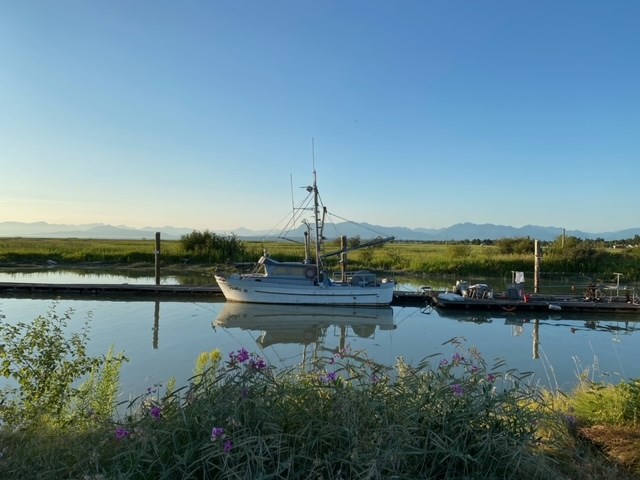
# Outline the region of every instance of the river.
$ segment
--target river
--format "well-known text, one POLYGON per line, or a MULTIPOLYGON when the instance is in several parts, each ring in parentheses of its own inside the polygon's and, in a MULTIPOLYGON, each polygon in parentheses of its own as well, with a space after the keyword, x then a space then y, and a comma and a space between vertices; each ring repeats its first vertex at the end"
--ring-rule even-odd
MULTIPOLYGON (((576 385, 579 374, 588 373, 589 378, 615 383, 623 379, 640 377, 640 366, 637 361, 640 344, 640 332, 635 317, 616 317, 594 314, 543 316, 531 313, 524 317, 513 314, 445 314, 429 308, 395 307, 384 309, 321 309, 309 307, 265 307, 229 304, 220 299, 188 301, 110 300, 92 297, 80 300, 41 298, 13 298, 0 296, 0 313, 8 323, 28 322, 54 308, 59 315, 72 308, 72 328, 80 328, 87 317, 91 315, 89 353, 95 355, 104 354, 111 347, 129 357, 121 372, 121 399, 138 396, 148 387, 166 383, 171 376, 175 378, 179 387, 187 383, 199 353, 218 348, 226 355, 242 347, 261 356, 271 365, 279 368, 296 367, 311 355, 322 353, 328 354, 341 346, 366 351, 369 358, 384 365, 394 365, 398 356, 413 364, 432 354, 452 355, 452 346, 442 344, 455 337, 464 339, 464 345, 477 348, 491 366, 497 359, 504 359, 508 368, 533 373, 531 381, 547 388, 569 390, 576 385)), ((0 273, 0 282, 119 283, 153 283, 153 278, 134 278, 118 275, 90 275, 71 272, 0 273)), ((161 283, 176 283, 175 279, 167 278, 161 283)))

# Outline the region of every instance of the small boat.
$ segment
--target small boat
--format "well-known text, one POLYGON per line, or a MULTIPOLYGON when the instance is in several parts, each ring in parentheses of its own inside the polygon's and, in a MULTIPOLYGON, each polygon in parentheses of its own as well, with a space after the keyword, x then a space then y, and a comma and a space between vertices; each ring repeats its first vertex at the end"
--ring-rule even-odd
MULTIPOLYGON (((346 248, 323 256, 321 250, 323 239, 324 213, 321 218, 315 169, 313 175, 313 185, 305 188, 313 197, 315 258, 311 260, 310 252, 312 240, 309 223, 305 235, 305 259, 299 262, 281 262, 271 258, 266 252, 259 260, 253 272, 246 274, 216 275, 215 278, 227 301, 247 303, 350 306, 388 306, 392 303, 395 281, 388 279, 379 280, 374 273, 364 270, 353 272, 341 271, 332 276, 325 270, 324 261, 328 255, 343 255, 350 250, 346 248)), ((358 248, 393 240, 393 236, 361 244, 358 248)))
POLYGON ((434 305, 438 310, 493 311, 508 313, 515 312, 549 312, 553 314, 574 312, 608 313, 640 314, 640 301, 635 293, 619 287, 615 297, 612 292, 608 297, 600 294, 595 298, 590 295, 579 297, 572 295, 553 295, 525 294, 523 283, 515 283, 508 286, 505 292, 496 293, 485 284, 469 285, 465 282, 458 281, 452 292, 439 293, 434 299, 434 305), (619 289, 627 294, 623 297, 619 296, 619 289))

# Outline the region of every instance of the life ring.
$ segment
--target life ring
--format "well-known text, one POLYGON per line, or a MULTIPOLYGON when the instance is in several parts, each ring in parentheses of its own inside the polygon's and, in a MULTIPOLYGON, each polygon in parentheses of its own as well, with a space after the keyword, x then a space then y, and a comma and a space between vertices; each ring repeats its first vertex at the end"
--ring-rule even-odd
POLYGON ((313 279, 316 275, 316 267, 308 267, 304 269, 304 274, 307 279, 313 279))

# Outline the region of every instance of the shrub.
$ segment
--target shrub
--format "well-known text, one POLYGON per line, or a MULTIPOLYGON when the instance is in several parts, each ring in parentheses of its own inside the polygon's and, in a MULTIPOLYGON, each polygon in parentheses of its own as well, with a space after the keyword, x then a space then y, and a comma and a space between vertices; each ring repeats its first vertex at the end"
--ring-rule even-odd
POLYGON ((186 252, 197 256, 206 258, 212 262, 223 263, 230 260, 241 260, 245 252, 243 244, 235 235, 218 235, 206 229, 204 232, 194 231, 191 233, 182 236, 180 241, 183 248, 186 252))
POLYGON ((90 314, 79 331, 70 333, 68 328, 73 310, 69 309, 62 316, 57 313, 54 305, 45 316, 40 316, 31 323, 10 324, 4 321, 4 315, 0 316, 0 375, 16 383, 17 387, 7 386, 0 391, 0 418, 4 427, 21 428, 41 427, 48 425, 63 427, 85 421, 88 417, 105 419, 112 414, 119 381, 120 364, 127 359, 121 354, 114 357, 112 350, 104 357, 92 357, 87 354, 86 347, 89 340, 90 314), (88 375, 88 379, 85 384, 74 387, 75 382, 88 375))
POLYGON ((143 405, 111 433, 115 454, 102 468, 107 475, 131 478, 441 478, 544 478, 550 474, 544 463, 535 459, 537 412, 527 405, 537 400, 532 390, 525 387, 515 372, 487 368, 480 354, 473 349, 464 354, 457 343, 455 353, 432 366, 430 358, 414 368, 400 360, 394 370, 372 362, 363 354, 346 348, 315 360, 310 370, 275 372, 258 356, 243 349, 231 353, 224 368, 209 353, 200 359, 199 365, 211 364, 211 368, 197 376, 186 391, 170 393, 158 403, 155 416, 143 405))

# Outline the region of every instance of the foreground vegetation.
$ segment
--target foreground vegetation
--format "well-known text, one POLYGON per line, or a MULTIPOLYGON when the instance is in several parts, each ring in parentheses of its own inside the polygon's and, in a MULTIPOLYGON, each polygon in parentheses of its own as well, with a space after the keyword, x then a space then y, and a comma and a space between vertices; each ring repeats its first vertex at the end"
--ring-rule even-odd
POLYGON ((540 390, 500 361, 490 366, 481 353, 454 338, 443 346, 444 353, 435 353, 417 365, 407 365, 401 358, 393 368, 375 364, 362 353, 346 349, 318 357, 307 367, 277 373, 260 356, 242 349, 224 355, 217 350, 199 355, 191 383, 180 389, 171 384, 148 390, 128 405, 115 405, 119 367, 125 359, 121 354, 95 358, 85 355, 89 324, 70 334, 71 311, 59 316, 55 308, 29 325, 0 322, 0 360, 3 375, 16 386, 2 391, 0 399, 0 477, 8 479, 144 479, 371 478, 430 478, 625 479, 640 478, 640 438, 637 412, 640 405, 640 383, 635 381, 611 387, 582 380, 576 391, 568 395, 540 390))
MULTIPOLYGON (((513 271, 534 272, 534 242, 530 238, 519 239, 503 239, 492 243, 464 242, 447 244, 435 243, 394 242, 371 248, 353 251, 348 256, 348 265, 351 270, 366 268, 396 274, 431 275, 453 275, 458 277, 508 275, 513 271)), ((43 265, 51 261, 64 266, 106 265, 152 269, 155 261, 155 240, 109 240, 0 238, 0 266, 43 265)), ((301 260, 303 247, 295 243, 257 242, 241 241, 233 236, 221 236, 208 232, 196 231, 178 241, 162 241, 160 258, 164 272, 178 271, 195 266, 222 269, 232 269, 244 264, 254 263, 266 249, 272 257, 286 261, 301 260)), ((626 282, 640 280, 640 248, 629 243, 615 245, 570 237, 543 244, 542 271, 546 274, 562 274, 585 275, 595 280, 610 281, 616 272, 621 273, 626 282)), ((338 256, 328 257, 329 268, 338 268, 338 256)), ((328 253, 340 249, 335 241, 325 246, 328 253)), ((360 240, 356 238, 349 240, 350 247, 357 246, 360 240)))

